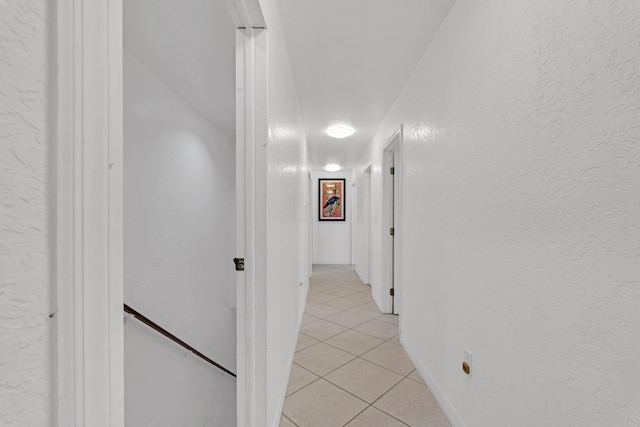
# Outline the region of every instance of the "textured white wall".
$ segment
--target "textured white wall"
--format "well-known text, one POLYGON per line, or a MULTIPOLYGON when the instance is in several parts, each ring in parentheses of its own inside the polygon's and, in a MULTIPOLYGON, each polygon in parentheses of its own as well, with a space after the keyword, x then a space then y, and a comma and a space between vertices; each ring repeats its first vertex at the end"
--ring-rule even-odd
POLYGON ((269 82, 268 112, 269 138, 267 146, 267 355, 267 426, 277 427, 279 421, 288 381, 288 375, 299 328, 300 314, 308 286, 308 269, 299 267, 308 265, 308 211, 305 206, 308 202, 308 184, 307 145, 303 127, 302 118, 276 2, 271 0, 260 1, 266 19, 268 30, 269 82))
MULTIPOLYGON (((223 134, 133 57, 125 53, 124 202, 125 302, 232 371, 236 365, 236 344, 235 311, 229 304, 235 283, 232 259, 235 251, 235 147, 223 134)), ((217 378, 219 371, 191 356, 185 358, 182 351, 150 329, 139 329, 135 320, 129 320, 125 326, 126 420, 128 425, 235 425, 235 382, 217 378), (198 422, 184 424, 183 417, 187 414, 198 422)))
POLYGON ((352 260, 352 217, 351 213, 355 210, 355 194, 351 170, 344 170, 336 172, 328 172, 321 170, 314 170, 312 173, 312 189, 311 204, 313 211, 313 264, 351 264, 352 260), (318 183, 320 178, 345 178, 345 209, 345 221, 318 221, 319 216, 318 183))
POLYGON ((49 322, 50 298, 48 205, 48 153, 47 82, 48 78, 47 45, 47 2, 43 0, 10 0, 0 2, 0 334, 0 426, 48 426, 50 413, 51 363, 51 344, 49 322))
MULTIPOLYGON (((424 374, 431 375, 431 382, 456 424, 478 427, 544 426, 615 427, 640 425, 640 179, 640 2, 458 0, 362 159, 361 167, 373 161, 374 208, 381 218, 381 147, 401 123, 405 124, 404 159, 400 169, 404 179, 404 291, 401 336, 424 374), (473 376, 464 376, 460 367, 465 346, 473 352, 473 376)), ((375 266, 381 266, 380 222, 373 244, 375 266)), ((374 281, 380 281, 380 271, 374 268, 374 281)))

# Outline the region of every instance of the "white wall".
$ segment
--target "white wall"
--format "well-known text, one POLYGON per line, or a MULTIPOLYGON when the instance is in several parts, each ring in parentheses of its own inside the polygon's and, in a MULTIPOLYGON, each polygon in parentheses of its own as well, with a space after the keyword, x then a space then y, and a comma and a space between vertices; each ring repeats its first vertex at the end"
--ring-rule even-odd
POLYGON ((49 242, 50 236, 48 223, 49 171, 49 153, 47 105, 48 99, 48 76, 47 45, 48 35, 47 2, 42 0, 27 1, 9 0, 0 4, 0 314, 0 421, 1 426, 49 426, 50 412, 51 365, 50 304, 49 242))
POLYGON ((371 196, 370 192, 371 180, 371 174, 362 168, 358 170, 354 171, 355 193, 352 199, 355 203, 352 216, 353 220, 352 230, 353 242, 352 248, 353 254, 353 262, 356 272, 365 285, 370 283, 370 239, 371 231, 370 227, 371 215, 371 196))
MULTIPOLYGON (((131 55, 125 53, 124 185, 125 205, 124 218, 125 302, 230 370, 235 371, 236 349, 235 309, 230 308, 235 281, 232 260, 235 250, 235 146, 218 129, 184 101, 131 55)), ((125 326, 126 420, 129 425, 182 425, 181 417, 190 412, 197 422, 189 425, 235 425, 235 383, 224 377, 218 380, 219 372, 192 356, 184 357, 184 352, 148 328, 141 328, 132 318, 125 326)))
POLYGON ((196 426, 236 426, 235 399, 236 382, 234 378, 219 371, 206 362, 187 352, 181 347, 164 337, 149 330, 147 326, 133 319, 128 319, 125 324, 126 374, 126 425, 155 427, 196 426))
MULTIPOLYGON (((362 167, 373 161, 374 213, 381 218, 382 146, 402 122, 405 126, 404 155, 400 169, 404 182, 403 312, 400 319, 402 340, 455 424, 478 427, 543 426, 619 427, 640 425, 640 224, 640 125, 640 26, 640 2, 524 1, 511 2, 458 0, 360 162, 362 167), (465 347, 473 352, 472 376, 466 376, 460 368, 465 347)), ((374 251, 374 282, 380 280, 382 230, 378 220, 374 251)))
POLYGON ((312 184, 313 192, 312 196, 313 222, 313 264, 352 264, 352 259, 352 215, 356 202, 353 181, 353 174, 351 170, 344 170, 336 172, 327 172, 323 170, 312 170, 312 184), (319 180, 325 178, 345 178, 345 221, 318 221, 319 216, 318 185, 319 180))
POLYGON ((303 305, 308 287, 309 270, 300 266, 308 266, 308 210, 304 207, 308 202, 308 185, 307 146, 300 109, 276 2, 271 0, 260 1, 268 28, 269 83, 268 111, 269 139, 267 145, 267 293, 267 355, 266 426, 278 427, 287 386, 303 305))

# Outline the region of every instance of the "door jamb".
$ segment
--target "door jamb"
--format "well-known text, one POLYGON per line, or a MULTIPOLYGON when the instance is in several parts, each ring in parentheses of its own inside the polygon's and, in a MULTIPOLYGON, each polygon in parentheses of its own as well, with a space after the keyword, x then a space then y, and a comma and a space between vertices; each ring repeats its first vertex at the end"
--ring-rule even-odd
MULTIPOLYGON (((402 214, 394 219, 394 205, 402 207, 402 177, 403 173, 402 162, 402 151, 403 127, 401 124, 399 129, 388 139, 383 149, 383 252, 384 260, 393 260, 383 264, 383 276, 384 308, 386 313, 394 313, 394 298, 389 291, 394 283, 395 301, 397 308, 401 307, 401 297, 402 291, 401 282, 402 272, 401 265, 402 255, 401 251, 402 245, 402 214), (396 169, 392 179, 389 170, 395 164, 396 169), (396 190, 394 194, 393 179, 397 180, 396 190), (392 226, 394 227, 394 235, 389 234, 392 226), (394 162, 394 152, 397 157, 394 162), (393 198, 389 196, 393 194, 393 198)), ((398 212, 402 213, 401 207, 398 212)))
POLYGON ((362 171, 362 175, 368 184, 366 197, 367 203, 363 208, 368 210, 367 215, 367 228, 365 231, 367 234, 367 238, 368 244, 366 257, 367 257, 367 284, 371 287, 372 279, 372 246, 373 242, 372 235, 373 224, 372 205, 372 164, 368 164, 362 171))
POLYGON ((266 230, 266 217, 260 213, 266 210, 266 146, 268 133, 267 126, 267 75, 268 71, 267 56, 267 30, 248 27, 236 29, 236 147, 237 229, 236 241, 238 256, 245 257, 245 271, 237 274, 237 426, 242 427, 258 427, 266 424, 266 230))
POLYGON ((52 152, 52 196, 51 217, 52 231, 51 258, 54 287, 51 316, 54 322, 54 423, 60 427, 103 426, 124 426, 123 259, 122 254, 123 158, 122 37, 123 33, 122 0, 106 0, 102 2, 79 0, 59 1, 53 5, 52 22, 51 100, 50 105, 52 152))

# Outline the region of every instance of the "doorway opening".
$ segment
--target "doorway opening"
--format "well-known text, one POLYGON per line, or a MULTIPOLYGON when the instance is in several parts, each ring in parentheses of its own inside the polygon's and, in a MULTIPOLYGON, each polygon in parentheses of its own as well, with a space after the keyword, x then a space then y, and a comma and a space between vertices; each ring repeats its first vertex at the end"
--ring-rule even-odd
MULTIPOLYGON (((56 417, 58 425, 108 425, 139 424, 124 402, 138 392, 139 401, 161 409, 196 404, 195 399, 181 406, 172 397, 187 389, 202 403, 199 410, 172 414, 193 416, 192 421, 162 419, 161 424, 199 424, 216 416, 212 422, 250 427, 263 424, 264 369, 255 362, 264 359, 256 342, 263 339, 264 295, 257 295, 256 277, 264 278, 265 263, 256 266, 255 253, 262 250, 264 230, 255 220, 256 203, 262 212, 264 188, 236 187, 233 181, 234 139, 244 142, 236 173, 243 176, 241 184, 266 181, 252 178, 259 172, 250 161, 263 160, 251 151, 266 144, 266 26, 257 0, 229 0, 228 9, 215 3, 176 6, 167 1, 159 2, 109 0, 96 4, 73 0, 54 4, 55 71, 53 86, 55 115, 52 133, 55 146, 55 220, 56 342, 56 417), (204 313, 212 303, 238 313, 213 316, 227 342, 223 351, 195 331, 190 319, 193 309, 204 313), (228 43, 216 51, 232 61, 223 61, 209 48, 206 64, 201 55, 193 55, 192 38, 222 27, 202 25, 205 19, 222 20, 228 43), (220 292, 210 299, 210 291, 192 304, 183 304, 192 284, 203 280, 215 262, 225 279, 213 283, 220 292), (190 246, 187 238, 210 232, 219 218, 225 226, 225 244, 190 246), (203 82, 229 91, 231 102, 212 106, 212 96, 199 97, 203 82), (153 393, 162 388, 171 392, 158 397, 141 393, 145 375, 162 365, 172 366, 147 383, 153 393), (216 67, 223 63, 229 66, 221 73, 202 72, 197 76, 177 76, 176 71, 190 70, 207 64, 216 67), (194 23, 186 35, 166 30, 166 20, 194 23), (234 246, 233 230, 243 230, 243 254, 226 253, 234 246), (247 257, 249 275, 233 271, 233 256, 247 257), (212 400, 205 395, 217 397, 213 403, 225 409, 224 418, 211 414, 212 400), (188 207, 208 210, 209 217, 185 215, 188 207), (148 190, 130 192, 129 182, 144 183, 148 190), (144 246, 157 268, 145 269, 144 246), (212 389, 213 381, 202 381, 213 373, 224 394, 212 389), (177 70, 160 58, 168 50, 177 70), (123 146, 123 139, 156 143, 123 146), (246 202, 232 216, 234 199, 246 202), (210 369, 209 354, 222 363, 210 369), (222 209, 211 209, 212 198, 218 199, 222 209), (243 286, 234 299, 236 277, 243 286), (216 10, 194 10, 191 6, 221 9, 216 10), (157 300, 163 300, 164 310, 157 310, 157 300), (181 389, 187 380, 197 386, 181 389), (123 328, 123 308, 127 314, 127 325, 123 328), (154 217, 152 221, 139 221, 148 214, 154 217), (185 233, 166 234, 180 227, 185 233), (170 285, 155 290, 159 281, 170 285), (154 21, 149 14, 164 14, 154 21), (159 44, 164 51, 152 51, 159 44), (139 169, 129 167, 138 161, 139 169), (171 334, 177 331, 185 340, 171 334)), ((205 37, 216 44, 221 38, 205 37)), ((144 423, 155 423, 146 416, 144 423)))

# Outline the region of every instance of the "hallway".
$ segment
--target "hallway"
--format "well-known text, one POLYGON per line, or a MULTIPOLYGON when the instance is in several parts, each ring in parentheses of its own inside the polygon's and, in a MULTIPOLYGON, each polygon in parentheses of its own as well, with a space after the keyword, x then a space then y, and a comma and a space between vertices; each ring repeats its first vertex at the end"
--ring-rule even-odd
POLYGON ((0 427, 33 427, 274 427, 280 426, 640 427, 640 1, 342 0, 68 0, 0 1, 0 118, 0 427))
POLYGON ((299 335, 280 427, 320 427, 347 426, 351 427, 418 426, 449 427, 449 423, 401 346, 398 337, 398 316, 381 314, 372 298, 369 286, 363 284, 350 265, 314 265, 301 331, 299 335))

